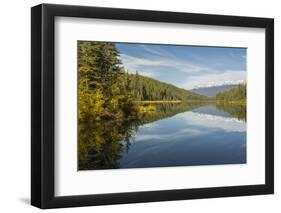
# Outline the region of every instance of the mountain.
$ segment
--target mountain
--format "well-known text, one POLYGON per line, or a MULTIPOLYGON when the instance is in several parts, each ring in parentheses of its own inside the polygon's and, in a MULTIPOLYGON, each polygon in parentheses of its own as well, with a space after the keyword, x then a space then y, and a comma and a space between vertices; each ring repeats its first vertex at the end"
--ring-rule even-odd
POLYGON ((159 81, 149 77, 144 76, 137 74, 128 74, 129 83, 129 87, 132 88, 135 98, 135 99, 143 101, 150 100, 163 100, 168 101, 179 100, 183 101, 192 100, 201 100, 209 98, 205 96, 191 91, 180 88, 177 87, 171 84, 159 81))
POLYGON ((237 85, 231 84, 227 84, 223 85, 215 86, 206 87, 202 87, 196 88, 192 90, 190 91, 192 91, 199 94, 210 97, 215 97, 217 94, 233 88, 237 87, 237 85))

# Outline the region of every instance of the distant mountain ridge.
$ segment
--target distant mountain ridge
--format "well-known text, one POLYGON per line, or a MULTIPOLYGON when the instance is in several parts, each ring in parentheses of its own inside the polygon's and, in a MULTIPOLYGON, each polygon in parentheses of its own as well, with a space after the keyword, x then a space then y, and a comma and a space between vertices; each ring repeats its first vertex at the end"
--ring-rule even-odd
POLYGON ((224 84, 226 85, 213 86, 207 87, 203 87, 197 88, 190 90, 198 94, 210 97, 215 97, 217 94, 236 87, 239 85, 237 84, 224 84))

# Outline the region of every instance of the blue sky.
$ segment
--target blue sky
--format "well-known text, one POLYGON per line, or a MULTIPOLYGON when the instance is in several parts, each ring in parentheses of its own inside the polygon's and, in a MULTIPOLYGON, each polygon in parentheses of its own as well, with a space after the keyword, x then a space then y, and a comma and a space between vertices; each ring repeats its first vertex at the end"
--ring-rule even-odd
POLYGON ((198 87, 238 83, 242 81, 246 81, 246 48, 227 48, 211 47, 189 46, 169 45, 147 44, 116 43, 116 46, 119 51, 121 59, 125 68, 131 73, 138 71, 139 74, 154 78, 164 82, 170 83, 182 88, 191 89, 198 87))

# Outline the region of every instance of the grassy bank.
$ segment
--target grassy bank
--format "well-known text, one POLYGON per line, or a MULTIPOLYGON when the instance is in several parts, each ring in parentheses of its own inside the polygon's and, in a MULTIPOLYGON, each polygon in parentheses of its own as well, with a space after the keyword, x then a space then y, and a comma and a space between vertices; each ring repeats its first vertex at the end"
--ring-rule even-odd
POLYGON ((217 101, 214 99, 209 99, 195 100, 189 99, 191 100, 183 100, 185 101, 179 100, 148 100, 138 101, 134 101, 134 103, 141 104, 156 104, 160 103, 158 104, 165 103, 207 103, 211 102, 212 103, 217 101))
POLYGON ((140 104, 150 104, 165 103, 180 103, 183 101, 179 100, 146 100, 144 101, 135 101, 135 103, 140 104))
POLYGON ((216 101, 214 100, 208 99, 206 100, 184 100, 186 101, 178 100, 150 100, 138 101, 134 101, 135 105, 136 103, 137 105, 138 112, 143 113, 153 113, 157 111, 159 106, 161 108, 163 104, 165 105, 184 104, 203 104, 216 103, 216 101))

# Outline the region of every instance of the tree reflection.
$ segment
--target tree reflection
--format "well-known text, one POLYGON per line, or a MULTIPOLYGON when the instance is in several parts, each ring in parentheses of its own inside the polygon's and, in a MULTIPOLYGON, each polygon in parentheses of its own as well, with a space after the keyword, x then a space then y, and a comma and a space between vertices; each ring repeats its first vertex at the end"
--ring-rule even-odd
MULTIPOLYGON (((205 103, 201 102, 193 103, 184 102, 182 103, 174 103, 154 104, 156 110, 154 110, 137 114, 126 119, 102 119, 98 121, 87 118, 87 120, 79 120, 78 148, 79 150, 78 156, 79 160, 79 170, 113 169, 119 168, 119 161, 122 156, 122 153, 126 152, 130 149, 130 145, 137 131, 139 126, 153 122, 173 116, 179 113, 189 111, 205 105, 209 105, 211 103, 205 103)), ((230 115, 246 122, 246 105, 216 104, 216 109, 229 113, 230 115)), ((150 104, 143 104, 144 108, 150 104)))
POLYGON ((227 112, 234 117, 238 118, 236 119, 242 120, 246 122, 246 105, 242 104, 216 104, 216 108, 221 111, 227 112))
POLYGON ((118 168, 118 161, 121 156, 120 154, 124 149, 129 150, 130 142, 134 134, 137 130, 139 123, 138 119, 131 119, 129 120, 112 120, 96 122, 86 121, 79 124, 79 170, 100 169, 111 169, 118 168))

